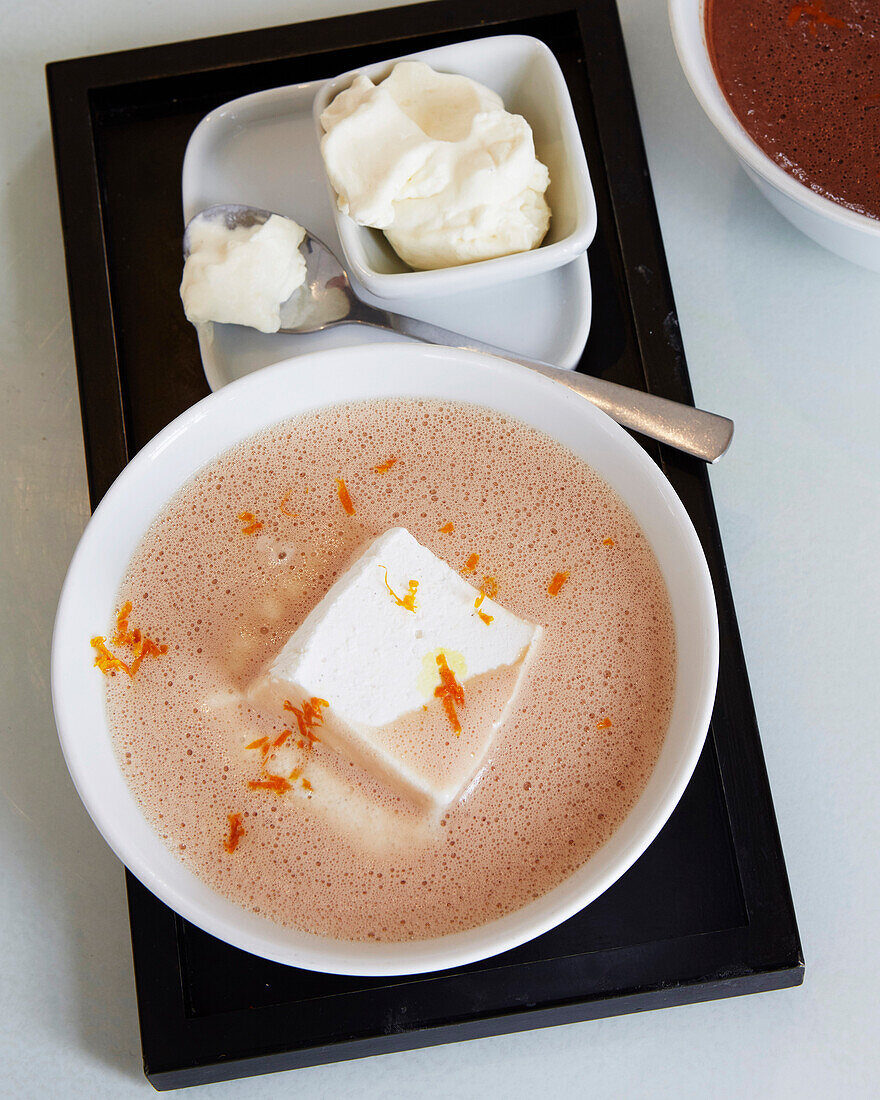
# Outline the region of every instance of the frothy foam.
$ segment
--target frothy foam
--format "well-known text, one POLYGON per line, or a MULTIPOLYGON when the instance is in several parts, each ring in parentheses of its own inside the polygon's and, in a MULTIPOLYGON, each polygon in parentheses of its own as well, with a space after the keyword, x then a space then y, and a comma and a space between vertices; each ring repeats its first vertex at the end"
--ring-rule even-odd
POLYGON ((521 907, 565 879, 610 837, 638 798, 657 759, 668 722, 675 676, 674 631, 667 592, 652 551, 626 506, 586 463, 542 433, 500 414, 463 404, 396 399, 338 406, 284 422, 226 453, 186 485, 161 514, 136 553, 119 593, 119 604, 132 600, 131 624, 170 647, 166 656, 142 663, 134 680, 121 675, 107 680, 108 716, 124 773, 145 815, 172 851, 213 888, 244 906, 282 924, 342 939, 398 941, 433 937, 479 925, 521 907), (473 578, 495 577, 501 605, 546 630, 488 764, 463 798, 439 822, 320 743, 300 748, 297 735, 272 748, 292 715, 257 711, 243 697, 247 688, 359 551, 390 526, 402 526, 456 569, 479 553, 473 578), (268 771, 294 779, 285 793, 248 787, 268 771), (234 852, 224 850, 229 814, 240 814, 245 833, 234 852), (340 505, 335 478, 344 478, 356 511, 350 517, 340 505), (570 574, 557 597, 546 591, 558 571, 570 574), (251 513, 263 527, 246 536, 242 513, 251 513), (246 747, 266 737, 269 753, 246 747), (393 456, 397 461, 385 473, 373 469, 393 456))

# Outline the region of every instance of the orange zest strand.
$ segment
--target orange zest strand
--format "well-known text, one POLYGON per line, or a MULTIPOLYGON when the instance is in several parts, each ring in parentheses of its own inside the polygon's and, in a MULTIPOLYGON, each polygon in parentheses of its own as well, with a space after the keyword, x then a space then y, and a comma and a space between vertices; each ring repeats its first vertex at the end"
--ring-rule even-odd
POLYGON ((494 619, 495 617, 481 610, 481 606, 487 594, 481 589, 478 596, 475 601, 474 606, 477 611, 479 618, 488 626, 494 619))
POLYGON ((393 466, 397 463, 398 459, 396 456, 390 456, 387 460, 374 467, 374 472, 378 474, 384 474, 390 471, 393 466))
POLYGON ((417 610, 416 597, 419 582, 413 579, 409 580, 408 585, 409 593, 401 599, 393 590, 388 581, 386 567, 381 567, 384 571, 384 582, 387 589, 397 605, 413 613, 417 610))
POLYGON ((465 701, 463 689, 456 679, 454 671, 450 668, 444 654, 441 653, 435 658, 440 672, 441 684, 435 688, 435 696, 440 697, 447 694, 456 704, 463 705, 465 701))
POLYGON ((291 493, 288 492, 278 506, 278 509, 285 515, 291 517, 298 517, 297 513, 288 510, 286 507, 291 498, 291 493))
POLYGON ((336 479, 338 497, 345 512, 350 516, 355 514, 355 510, 345 482, 341 477, 336 479))
POLYGON ((160 646, 147 637, 143 636, 139 629, 130 629, 129 620, 132 610, 131 601, 127 601, 118 612, 116 618, 116 631, 112 640, 114 645, 119 645, 130 648, 134 651, 136 662, 140 663, 139 658, 146 656, 156 656, 167 652, 167 646, 160 646))
POLYGON ((322 709, 330 706, 327 701, 318 697, 312 697, 308 702, 304 703, 304 712, 308 721, 312 724, 322 724, 323 720, 322 709))
MULTIPOLYGON (((249 781, 248 786, 254 790, 269 790, 281 794, 290 789, 292 782, 298 778, 302 769, 294 769, 288 779, 267 771, 274 761, 275 753, 294 735, 292 729, 285 727, 271 743, 268 736, 262 736, 245 747, 249 749, 260 749, 263 758, 261 779, 249 781)), ((290 700, 283 700, 283 709, 295 715, 301 737, 295 743, 301 749, 311 749, 314 742, 318 742, 319 738, 312 731, 312 726, 323 724, 323 708, 330 706, 327 701, 318 697, 313 697, 303 703, 301 708, 295 707, 290 700)))
POLYGON ((558 595, 560 591, 569 578, 569 571, 556 573, 549 585, 547 589, 548 594, 552 596, 558 595))
POLYGON ((167 652, 167 646, 164 645, 160 646, 147 637, 141 637, 138 630, 131 632, 138 637, 134 644, 135 656, 130 667, 130 674, 133 678, 144 658, 160 656, 167 652))
POLYGON ((478 553, 475 552, 470 554, 462 568, 462 572, 468 572, 473 573, 476 569, 480 556, 478 553))
POLYGON ((602 545, 610 547, 615 545, 615 540, 610 536, 603 539, 602 541, 602 545))
POLYGON ((596 723, 596 729, 599 730, 607 729, 612 726, 612 722, 610 718, 606 717, 596 723))
POLYGON ((105 675, 114 675, 118 671, 123 671, 130 676, 132 675, 130 668, 126 663, 110 652, 106 645, 104 637, 100 636, 91 637, 90 645, 96 650, 94 665, 105 675))
POLYGON ((494 600, 497 596, 498 592, 498 584, 495 578, 490 576, 483 577, 483 578, 480 590, 485 593, 487 597, 494 600))
POLYGON ((260 531, 263 527, 263 523, 255 518, 254 512, 244 511, 238 515, 238 518, 244 525, 241 532, 245 535, 252 535, 260 531))
POLYGON ((252 780, 248 782, 248 787, 253 790, 268 790, 279 794, 291 789, 291 784, 282 776, 270 774, 264 778, 259 780, 252 780))
POLYGON ((448 696, 443 695, 442 702, 444 710, 456 736, 460 736, 462 728, 457 714, 453 700, 448 696))
POLYGON ((245 834, 240 813, 228 813, 229 832, 228 836, 224 839, 223 844, 226 851, 230 854, 234 852, 240 840, 245 834))
POLYGON ((301 785, 305 790, 310 791, 314 790, 310 782, 307 778, 301 778, 301 785))
POLYGON ((118 671, 125 671, 130 678, 134 677, 143 660, 148 657, 156 657, 167 653, 167 645, 159 645, 136 628, 130 628, 129 621, 132 610, 132 601, 128 601, 117 611, 115 632, 112 639, 113 644, 131 649, 133 658, 130 664, 113 654, 108 648, 103 636, 92 637, 90 645, 97 650, 94 664, 106 675, 114 675, 118 671))
POLYGON ((435 697, 440 698, 445 712, 456 735, 460 736, 462 729, 456 709, 456 705, 464 705, 464 694, 463 689, 456 679, 454 671, 450 668, 444 654, 440 653, 436 659, 439 670, 441 682, 434 690, 435 697))
POLYGON ((454 524, 450 521, 445 524, 439 528, 440 533, 449 534, 453 533, 454 529, 454 524))
POLYGON ((319 726, 323 724, 322 708, 330 706, 327 701, 317 697, 313 697, 309 700, 304 702, 302 708, 295 707, 289 700, 283 700, 283 709, 294 714, 301 737, 297 742, 298 747, 311 747, 311 743, 321 741, 312 730, 312 726, 319 726))
POLYGON ((814 38, 817 34, 817 25, 824 24, 841 29, 845 29, 847 25, 844 21, 827 13, 825 7, 824 0, 814 0, 814 2, 795 4, 790 10, 787 17, 787 26, 792 27, 804 16, 808 21, 808 31, 814 38))
POLYGON ((131 637, 132 633, 129 629, 129 618, 132 611, 132 602, 128 600, 118 612, 116 618, 116 631, 112 640, 114 645, 128 645, 130 640, 136 640, 131 637))

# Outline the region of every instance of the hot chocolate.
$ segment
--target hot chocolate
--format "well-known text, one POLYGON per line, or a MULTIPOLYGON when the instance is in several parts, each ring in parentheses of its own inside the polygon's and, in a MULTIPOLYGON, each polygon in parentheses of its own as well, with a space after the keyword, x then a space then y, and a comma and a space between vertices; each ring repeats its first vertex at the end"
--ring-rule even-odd
POLYGON ((706 0, 705 28, 710 57, 720 85, 734 113, 749 135, 775 162, 813 190, 857 212, 880 219, 880 7, 870 0, 813 0, 807 3, 793 3, 789 0, 706 0))
MULTIPOLYGON (((533 428, 483 408, 448 402, 386 399, 324 409, 281 423, 220 457, 189 482, 160 514, 133 559, 118 596, 122 626, 102 644, 121 661, 150 644, 132 677, 122 667, 106 679, 108 716, 124 773, 147 819, 183 862, 221 894, 283 925, 342 939, 396 941, 429 938, 476 926, 519 908, 564 880, 610 837, 639 797, 656 762, 668 723, 675 680, 675 645, 669 598, 652 550, 625 504, 580 458, 533 428), (486 760, 459 799, 437 814, 324 742, 321 735, 334 701, 316 696, 265 704, 248 693, 335 582, 380 534, 399 526, 512 616, 543 628, 486 760)), ((466 728, 469 704, 479 720, 479 683, 456 671, 455 655, 437 654, 443 682, 466 728)), ((406 603, 406 588, 391 575, 390 599, 406 603)), ((496 624, 483 599, 480 628, 491 631, 496 624)), ((508 698, 520 673, 492 687, 508 698)), ((451 725, 438 750, 458 736, 451 725)), ((486 700, 490 718, 501 704, 486 700)))

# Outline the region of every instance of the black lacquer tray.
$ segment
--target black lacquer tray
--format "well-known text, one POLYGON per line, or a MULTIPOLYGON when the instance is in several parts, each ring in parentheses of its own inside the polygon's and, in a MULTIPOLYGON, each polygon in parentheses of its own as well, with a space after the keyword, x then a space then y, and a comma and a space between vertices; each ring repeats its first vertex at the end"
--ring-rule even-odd
MULTIPOLYGON (((180 172, 186 141, 201 116, 225 101, 257 90, 325 77, 399 53, 485 35, 522 32, 543 39, 557 56, 571 91, 596 192, 600 229, 589 252, 594 296, 592 331, 579 369, 681 401, 693 400, 614 0, 597 0, 574 7, 565 0, 447 0, 434 3, 51 64, 48 79, 91 500, 95 505, 129 458, 169 421, 208 392, 194 337, 179 307, 181 205, 180 172)), ((652 846, 615 887, 559 928, 509 953, 457 970, 387 981, 328 976, 272 964, 225 945, 184 921, 128 876, 133 949, 146 1075, 162 1089, 799 984, 803 961, 705 466, 693 459, 645 442, 685 503, 704 545, 719 601, 721 664, 715 712, 703 756, 677 810, 652 846)))

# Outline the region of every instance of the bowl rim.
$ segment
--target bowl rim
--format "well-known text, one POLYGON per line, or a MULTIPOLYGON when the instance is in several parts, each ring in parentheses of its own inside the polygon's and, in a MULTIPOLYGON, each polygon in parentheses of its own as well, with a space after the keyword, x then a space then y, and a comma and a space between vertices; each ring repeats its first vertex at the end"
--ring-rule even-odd
POLYGON ((668 14, 674 46, 683 71, 692 91, 709 119, 725 140, 744 163, 767 183, 812 212, 850 229, 855 229, 880 240, 880 220, 850 209, 817 192, 779 166, 750 136, 732 110, 717 79, 708 51, 705 27, 706 0, 668 0, 668 14), (692 50, 694 9, 698 21, 701 48, 697 51, 692 50))
MULTIPOLYGON (((147 888, 189 921, 226 942, 274 961, 318 971, 365 976, 392 976, 441 970, 485 959, 524 943, 561 923, 603 893, 640 857, 671 815, 693 773, 703 747, 714 703, 719 661, 718 619, 711 578, 698 536, 678 496, 653 460, 621 427, 569 388, 500 358, 446 347, 403 345, 366 345, 321 351, 266 367, 209 395, 176 418, 133 458, 100 501, 75 551, 59 600, 51 651, 52 700, 61 747, 76 789, 94 822, 112 850, 147 888), (77 681, 92 662, 80 652, 89 624, 76 617, 76 599, 82 571, 104 559, 103 533, 116 523, 121 502, 135 499, 140 510, 149 508, 132 489, 147 482, 155 463, 173 463, 187 431, 208 435, 214 456, 199 461, 189 456, 170 490, 162 490, 161 503, 136 521, 135 533, 145 531, 166 502, 199 470, 235 443, 216 443, 211 409, 240 410, 242 394, 253 391, 250 400, 261 401, 260 423, 236 429, 235 439, 243 440, 297 412, 278 412, 270 396, 291 387, 303 370, 320 375, 336 358, 351 375, 360 371, 364 353, 381 361, 383 371, 412 371, 413 357, 425 368, 456 362, 471 380, 478 371, 493 394, 514 386, 523 387, 523 403, 549 417, 553 405, 575 409, 574 418, 588 421, 597 445, 623 453, 614 461, 647 487, 689 566, 684 575, 697 607, 700 679, 686 700, 686 713, 692 716, 663 776, 658 766, 627 817, 604 845, 569 877, 535 901, 499 919, 461 933, 408 943, 376 945, 376 953, 365 954, 365 946, 292 931, 299 943, 279 947, 280 926, 254 914, 212 890, 174 857, 138 810, 136 822, 118 820, 86 752, 90 733, 82 734, 83 710, 67 680, 77 681), (628 825, 649 789, 653 801, 646 822, 628 825), (577 880, 595 859, 601 869, 586 889, 577 880), (140 853, 138 835, 149 837, 148 859, 140 853), (172 875, 163 875, 162 865, 174 866, 172 875)), ((310 400, 298 411, 326 407, 328 402, 310 400)), ((113 781, 128 789, 117 763, 113 781)), ((96 737, 109 740, 106 719, 96 737)), ((111 606, 122 573, 115 571, 111 606)), ((535 427, 536 412, 519 416, 535 427)), ((127 802, 137 805, 129 790, 127 802)))
POLYGON ((569 164, 569 174, 577 209, 576 224, 565 238, 526 251, 440 269, 380 272, 368 263, 362 241, 363 233, 377 231, 359 225, 337 208, 337 194, 325 172, 324 177, 343 250, 354 275, 370 291, 380 297, 454 293, 479 284, 501 283, 527 277, 561 266, 585 251, 595 235, 598 223, 595 195, 569 91, 557 59, 546 43, 530 35, 508 34, 469 39, 425 50, 410 52, 348 70, 322 82, 316 93, 313 105, 313 117, 319 146, 324 133, 319 117, 333 98, 351 84, 355 75, 379 73, 404 60, 421 60, 440 67, 443 56, 459 51, 496 50, 516 45, 527 48, 543 60, 554 91, 555 107, 569 164), (511 274, 510 267, 523 270, 511 274))

